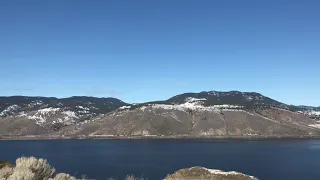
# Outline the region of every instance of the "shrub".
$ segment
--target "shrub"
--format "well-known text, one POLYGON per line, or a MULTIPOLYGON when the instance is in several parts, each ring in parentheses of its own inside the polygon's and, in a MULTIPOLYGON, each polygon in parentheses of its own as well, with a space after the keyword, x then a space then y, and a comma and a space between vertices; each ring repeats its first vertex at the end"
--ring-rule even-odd
POLYGON ((11 175, 6 179, 9 180, 35 180, 35 175, 30 169, 26 168, 14 168, 14 170, 12 174, 13 175, 11 175))
POLYGON ((0 180, 4 180, 2 179, 9 180, 76 180, 76 178, 68 174, 62 173, 56 174, 54 178, 52 178, 55 172, 55 169, 49 165, 49 163, 44 159, 38 159, 34 157, 21 157, 16 160, 16 167, 15 167, 11 164, 7 162, 1 161, 0 174, 0 180))
POLYGON ((68 174, 62 173, 60 173, 56 175, 53 179, 54 180, 76 180, 76 178, 68 174))
POLYGON ((13 170, 13 168, 8 166, 5 166, 1 168, 0 171, 0 179, 7 179, 11 174, 12 176, 13 170))
POLYGON ((34 173, 34 179, 39 180, 45 180, 51 178, 55 171, 55 169, 50 166, 47 161, 47 160, 40 158, 41 159, 37 159, 34 157, 21 157, 16 160, 16 168, 19 169, 27 169, 31 170, 32 173, 34 173))
POLYGON ((126 180, 144 180, 144 178, 136 178, 132 175, 127 175, 125 179, 126 180))
POLYGON ((136 179, 133 175, 130 175, 126 176, 125 180, 136 180, 136 179))

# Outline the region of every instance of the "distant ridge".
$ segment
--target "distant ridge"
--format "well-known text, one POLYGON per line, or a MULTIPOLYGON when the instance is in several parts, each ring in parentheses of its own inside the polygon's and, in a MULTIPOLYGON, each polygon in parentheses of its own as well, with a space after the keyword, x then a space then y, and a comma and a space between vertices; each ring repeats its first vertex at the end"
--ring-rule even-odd
POLYGON ((320 129, 320 108, 316 107, 299 105, 299 106, 285 104, 256 92, 250 92, 230 91, 226 92, 214 91, 204 91, 197 93, 185 93, 174 96, 166 100, 163 100, 133 104, 126 103, 118 99, 110 97, 106 98, 100 98, 84 96, 74 96, 66 98, 44 97, 14 96, 0 97, 0 135, 7 136, 46 135, 47 136, 89 136, 93 137, 106 136, 217 136, 289 136, 318 136, 320 129))

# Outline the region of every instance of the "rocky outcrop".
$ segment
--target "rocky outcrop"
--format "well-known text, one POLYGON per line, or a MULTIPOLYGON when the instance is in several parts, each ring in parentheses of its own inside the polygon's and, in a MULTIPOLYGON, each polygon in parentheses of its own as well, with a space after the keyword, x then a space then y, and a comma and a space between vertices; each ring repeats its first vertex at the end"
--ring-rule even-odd
POLYGON ((226 172, 219 170, 212 169, 208 169, 203 167, 191 167, 193 168, 188 168, 179 170, 172 174, 167 176, 164 180, 193 180, 197 179, 206 180, 258 180, 258 178, 240 173, 241 172, 233 172, 235 171, 230 172, 226 172))

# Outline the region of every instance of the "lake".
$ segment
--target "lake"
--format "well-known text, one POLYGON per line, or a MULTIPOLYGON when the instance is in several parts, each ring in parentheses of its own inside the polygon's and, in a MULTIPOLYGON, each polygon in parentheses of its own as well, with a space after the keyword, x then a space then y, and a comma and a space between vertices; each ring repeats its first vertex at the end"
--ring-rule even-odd
POLYGON ((129 174, 146 177, 150 180, 159 180, 168 174, 180 169, 195 166, 203 166, 208 168, 225 170, 226 171, 238 171, 246 174, 255 176, 262 180, 320 180, 320 140, 277 140, 255 141, 208 140, 38 140, 22 141, 0 141, 0 160, 7 160, 14 162, 17 157, 24 156, 33 156, 48 159, 49 163, 56 168, 58 172, 65 172, 80 177, 83 173, 88 177, 100 180, 110 177, 120 179, 129 174))

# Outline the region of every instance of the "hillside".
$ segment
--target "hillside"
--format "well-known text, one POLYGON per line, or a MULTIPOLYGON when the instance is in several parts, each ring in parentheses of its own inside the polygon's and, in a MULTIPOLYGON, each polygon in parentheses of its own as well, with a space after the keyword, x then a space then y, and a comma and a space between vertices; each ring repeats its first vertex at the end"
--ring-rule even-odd
POLYGON ((75 97, 60 99, 56 98, 28 97, 17 96, 13 97, 4 97, 0 98, 0 135, 5 136, 45 135, 48 136, 72 136, 97 137, 116 136, 179 136, 200 137, 204 136, 209 137, 245 137, 260 136, 264 137, 277 136, 320 136, 320 124, 319 120, 320 112, 318 107, 288 105, 254 92, 244 92, 234 91, 226 92, 208 91, 210 92, 190 93, 186 93, 175 96, 164 101, 149 102, 138 104, 129 104, 117 99, 111 98, 75 97))
POLYGON ((101 98, 78 96, 67 98, 39 97, 14 96, 10 97, 0 97, 0 134, 18 135, 45 134, 57 130, 61 127, 80 123, 102 114, 110 112, 122 106, 128 105, 127 103, 115 98, 101 98))

